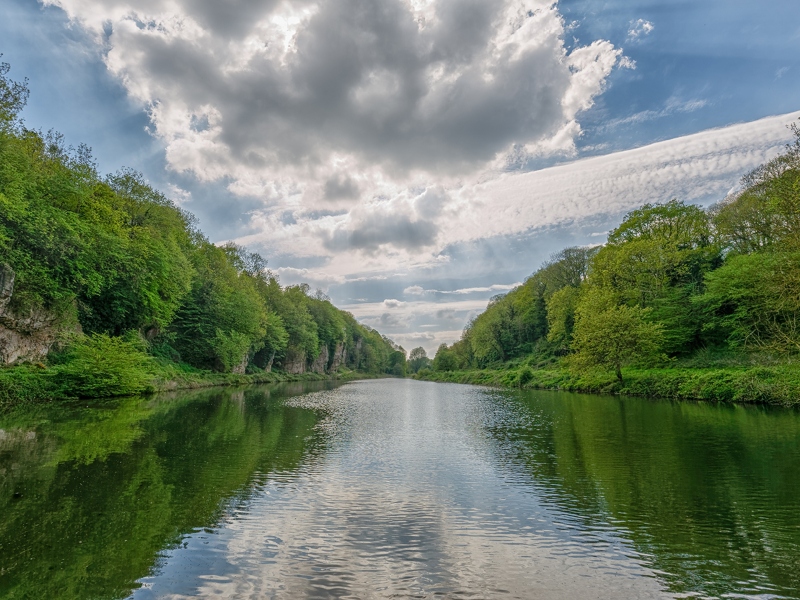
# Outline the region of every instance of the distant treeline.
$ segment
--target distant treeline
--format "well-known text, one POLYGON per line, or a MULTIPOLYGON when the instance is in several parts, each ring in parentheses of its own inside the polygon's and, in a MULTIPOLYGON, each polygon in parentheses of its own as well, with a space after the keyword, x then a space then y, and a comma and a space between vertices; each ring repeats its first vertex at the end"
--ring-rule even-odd
POLYGON ((79 332, 53 346, 60 351, 50 357, 52 364, 70 360, 70 347, 120 355, 143 349, 158 361, 184 364, 194 368, 226 372, 290 366, 296 372, 311 368, 326 370, 339 365, 369 373, 405 374, 405 352, 376 331, 357 322, 350 313, 336 309, 322 293, 310 293, 307 285, 281 287, 262 257, 232 244, 217 247, 198 230, 195 218, 146 183, 141 174, 127 169, 102 178, 87 146, 67 147, 59 134, 28 130, 18 116, 28 97, 27 85, 8 79, 8 64, 0 65, 0 280, 5 282, 0 328, 21 328, 22 337, 47 322, 63 331, 79 332))
POLYGON ((485 311, 467 325, 459 342, 440 346, 433 362, 434 372, 494 368, 526 356, 530 366, 557 363, 578 371, 599 367, 614 373, 621 382, 623 366, 673 365, 698 353, 709 354, 756 353, 787 360, 800 351, 800 130, 796 124, 790 126, 795 138, 784 153, 743 177, 741 190, 707 209, 677 201, 646 205, 627 214, 602 247, 572 247, 559 252, 518 287, 506 295, 493 297, 485 311))

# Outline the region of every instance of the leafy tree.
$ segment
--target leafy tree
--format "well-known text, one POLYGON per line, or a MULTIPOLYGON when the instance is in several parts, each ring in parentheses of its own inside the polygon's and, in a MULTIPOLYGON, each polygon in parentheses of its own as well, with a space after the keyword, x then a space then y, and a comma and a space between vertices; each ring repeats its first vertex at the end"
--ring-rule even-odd
POLYGON ((800 252, 775 252, 732 256, 725 265, 706 277, 706 293, 698 298, 696 304, 703 308, 708 316, 706 328, 719 330, 732 346, 748 349, 764 349, 783 353, 800 351, 800 252))
POLYGON ((446 344, 442 343, 439 347, 433 361, 432 366, 435 371, 452 371, 458 368, 456 357, 446 344))
POLYGON ((622 367, 633 362, 651 361, 660 356, 663 339, 663 328, 661 324, 649 322, 647 318, 650 309, 617 304, 613 294, 605 290, 595 288, 588 291, 577 306, 572 348, 576 351, 571 360, 574 367, 604 367, 613 369, 619 381, 623 382, 622 367))
POLYGON ((427 356, 426 350, 422 347, 418 347, 413 349, 412 349, 409 355, 408 366, 408 370, 412 373, 416 373, 422 369, 430 367, 431 361, 427 356))
POLYGON ((579 289, 570 285, 562 288, 554 293, 547 302, 547 313, 548 329, 547 340, 563 351, 568 348, 572 339, 575 317, 575 313, 578 302, 579 294, 579 289))
POLYGON ((12 125, 17 119, 19 114, 27 103, 29 96, 29 89, 27 85, 27 78, 22 82, 18 82, 8 79, 7 76, 10 71, 10 64, 5 62, 0 62, 0 128, 6 128, 12 125))

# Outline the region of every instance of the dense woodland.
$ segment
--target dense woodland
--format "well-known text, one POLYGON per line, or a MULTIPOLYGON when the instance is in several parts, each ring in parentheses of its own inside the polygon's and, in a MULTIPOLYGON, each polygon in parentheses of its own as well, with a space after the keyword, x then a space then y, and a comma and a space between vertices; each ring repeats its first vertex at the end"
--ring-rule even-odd
POLYGON ((69 147, 58 133, 29 130, 18 116, 29 95, 25 84, 8 79, 9 65, 0 65, 0 266, 6 279, 13 278, 13 289, 5 315, 47 314, 65 334, 42 367, 58 370, 64 386, 72 385, 86 395, 138 389, 154 368, 172 365, 184 370, 243 371, 253 372, 278 367, 305 362, 307 369, 323 353, 323 371, 339 365, 366 373, 405 375, 405 352, 376 331, 357 322, 350 313, 336 309, 321 292, 311 293, 307 285, 281 287, 262 257, 232 244, 217 247, 198 230, 195 218, 146 183, 141 174, 125 169, 105 177, 100 175, 87 146, 69 147), (107 367, 116 359, 118 374, 98 379, 94 388, 88 381, 67 383, 101 362, 107 367))
POLYGON ((707 209, 677 201, 646 205, 629 213, 601 247, 570 247, 556 254, 520 286, 509 293, 492 298, 486 310, 467 325, 459 342, 439 347, 431 367, 438 372, 494 368, 516 362, 539 368, 556 364, 576 370, 601 369, 612 373, 622 383, 624 367, 710 366, 735 363, 792 364, 800 349, 800 127, 792 125, 794 140, 782 154, 743 177, 739 191, 707 209))

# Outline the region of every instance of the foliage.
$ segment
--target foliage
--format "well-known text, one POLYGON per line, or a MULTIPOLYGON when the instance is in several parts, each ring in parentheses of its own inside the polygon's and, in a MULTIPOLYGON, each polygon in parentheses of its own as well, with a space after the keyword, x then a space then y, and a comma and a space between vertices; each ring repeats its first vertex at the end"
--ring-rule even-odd
POLYGON ((432 367, 436 371, 452 371, 457 369, 457 360, 452 350, 448 348, 446 344, 441 344, 438 349, 433 361, 432 367))
POLYGON ((66 349, 58 356, 54 378, 58 386, 67 394, 87 398, 138 394, 148 389, 152 376, 153 362, 143 349, 142 343, 134 338, 110 337, 105 334, 96 334, 89 336, 79 336, 70 341, 66 349))
POLYGON ((593 289, 577 305, 573 344, 574 354, 571 361, 573 365, 579 368, 604 367, 613 369, 618 379, 622 381, 622 367, 633 362, 646 362, 651 361, 660 355, 663 341, 663 325, 649 322, 646 318, 650 309, 617 304, 613 295, 603 290, 593 289))
POLYGON ((430 367, 432 362, 427 356, 425 349, 421 347, 418 347, 411 350, 408 361, 408 371, 413 374, 418 372, 422 369, 430 367))

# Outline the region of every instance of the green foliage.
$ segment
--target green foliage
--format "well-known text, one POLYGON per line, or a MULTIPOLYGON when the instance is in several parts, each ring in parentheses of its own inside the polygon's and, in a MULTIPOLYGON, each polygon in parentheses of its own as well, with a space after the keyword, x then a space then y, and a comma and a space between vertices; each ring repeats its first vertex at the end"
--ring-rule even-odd
POLYGON ((571 286, 565 286, 554 293, 547 301, 547 313, 548 329, 547 340, 563 351, 567 349, 571 342, 576 310, 579 296, 579 288, 571 286))
POLYGON ((408 371, 413 374, 418 372, 422 369, 429 368, 432 362, 427 356, 425 349, 421 347, 418 347, 411 350, 407 365, 408 371))
POLYGON ((452 371, 456 370, 458 366, 456 357, 452 350, 448 348, 446 344, 441 344, 438 349, 433 361, 432 366, 434 371, 452 371))
POLYGON ((721 332, 732 346, 737 347, 775 351, 782 353, 797 353, 800 348, 800 252, 772 252, 737 255, 730 257, 724 266, 706 277, 706 294, 697 299, 697 304, 703 307, 708 315, 707 329, 721 332))
POLYGON ((663 328, 661 324, 648 322, 647 317, 650 309, 616 304, 616 299, 608 292, 598 289, 592 289, 582 298, 577 307, 573 343, 574 354, 571 361, 575 367, 582 368, 603 367, 613 369, 618 379, 622 381, 622 367, 633 362, 651 362, 660 356, 663 343, 663 328))
POLYGON ((56 357, 57 364, 53 378, 64 393, 83 398, 91 398, 138 394, 148 389, 152 379, 153 369, 153 360, 143 349, 142 343, 134 338, 110 337, 105 334, 96 334, 89 336, 79 336, 71 340, 65 350, 56 357))

